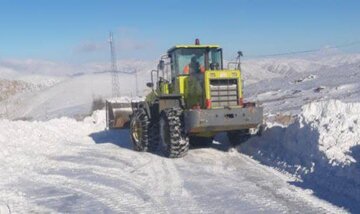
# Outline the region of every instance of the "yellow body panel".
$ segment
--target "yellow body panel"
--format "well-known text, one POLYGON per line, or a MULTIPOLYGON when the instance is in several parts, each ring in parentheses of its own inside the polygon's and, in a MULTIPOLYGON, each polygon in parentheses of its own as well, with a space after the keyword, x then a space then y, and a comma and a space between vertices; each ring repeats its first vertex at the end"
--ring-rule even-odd
POLYGON ((184 98, 188 97, 187 96, 186 90, 187 88, 187 84, 189 76, 179 76, 176 78, 175 87, 175 92, 179 94, 184 98))
POLYGON ((169 84, 167 83, 163 83, 165 82, 161 83, 160 88, 161 94, 169 94, 169 84))
POLYGON ((243 97, 242 84, 242 78, 240 70, 209 70, 205 72, 204 82, 205 90, 205 99, 211 99, 210 92, 210 80, 213 79, 237 79, 238 83, 238 90, 239 98, 241 98, 243 97))

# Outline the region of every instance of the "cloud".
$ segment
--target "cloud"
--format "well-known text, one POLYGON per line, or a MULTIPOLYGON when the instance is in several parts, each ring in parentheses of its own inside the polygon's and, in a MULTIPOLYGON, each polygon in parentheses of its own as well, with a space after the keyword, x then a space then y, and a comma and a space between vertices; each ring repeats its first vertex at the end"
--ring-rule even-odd
MULTIPOLYGON (((141 32, 137 28, 129 27, 119 27, 114 33, 114 41, 116 49, 121 55, 123 55, 129 52, 134 52, 147 50, 151 50, 155 45, 154 41, 147 39, 141 39, 141 32)), ((104 36, 103 41, 85 41, 75 47, 74 49, 76 53, 82 53, 86 54, 107 51, 109 51, 109 47, 108 38, 104 36)))
POLYGON ((134 51, 150 49, 154 46, 153 42, 149 41, 140 41, 135 39, 127 38, 123 38, 118 42, 116 43, 116 47, 120 50, 130 51, 134 51))
MULTIPOLYGON (((28 75, 62 76, 84 73, 106 72, 110 70, 110 62, 95 62, 79 64, 73 64, 62 62, 56 61, 52 61, 37 59, 7 59, 3 60, 0 60, 0 78, 9 79, 16 79, 16 78, 28 75)), ((151 61, 139 60, 118 60, 117 64, 120 71, 133 71, 135 68, 139 71, 146 71, 151 69, 155 66, 156 62, 151 61)))
POLYGON ((0 61, 0 73, 1 73, 3 69, 5 70, 11 71, 15 75, 41 74, 42 75, 65 75, 73 73, 75 69, 76 70, 80 68, 66 63, 37 59, 6 59, 0 61))
POLYGON ((115 39, 116 47, 121 50, 130 51, 134 51, 145 50, 150 49, 154 47, 154 42, 148 39, 141 39, 137 36, 141 35, 141 33, 139 29, 132 27, 123 26, 118 28, 116 32, 119 35, 115 35, 115 39))
POLYGON ((106 45, 105 42, 85 42, 75 47, 75 51, 79 53, 91 53, 105 50, 106 49, 106 45))
POLYGON ((119 27, 116 32, 119 32, 117 33, 121 36, 126 36, 133 35, 139 33, 139 30, 136 28, 132 27, 122 26, 123 27, 119 27))
MULTIPOLYGON (((117 51, 121 52, 124 51, 128 52, 137 51, 148 50, 154 47, 154 43, 150 41, 144 40, 144 41, 128 37, 116 37, 114 40, 115 46, 117 51)), ((85 42, 74 48, 76 49, 74 49, 76 53, 82 53, 86 54, 95 53, 106 51, 109 51, 109 44, 105 42, 85 42)))

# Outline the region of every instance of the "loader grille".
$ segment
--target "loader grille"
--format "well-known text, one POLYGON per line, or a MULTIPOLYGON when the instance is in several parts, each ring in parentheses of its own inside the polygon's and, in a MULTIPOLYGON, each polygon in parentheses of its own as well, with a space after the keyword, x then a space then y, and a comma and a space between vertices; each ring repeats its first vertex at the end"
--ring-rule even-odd
POLYGON ((215 107, 234 106, 238 105, 238 88, 237 79, 214 79, 210 80, 210 89, 211 103, 212 107, 215 107))

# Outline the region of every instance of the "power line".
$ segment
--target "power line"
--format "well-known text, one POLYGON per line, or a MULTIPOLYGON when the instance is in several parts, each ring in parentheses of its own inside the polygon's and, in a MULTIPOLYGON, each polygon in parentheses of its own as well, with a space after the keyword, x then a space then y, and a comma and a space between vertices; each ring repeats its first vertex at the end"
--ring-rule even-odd
POLYGON ((335 46, 332 48, 341 48, 355 46, 359 44, 360 44, 360 41, 356 41, 348 43, 341 45, 335 46))
MULTIPOLYGON (((279 56, 294 55, 308 53, 318 52, 324 49, 322 48, 318 48, 316 49, 312 49, 296 51, 292 51, 279 53, 270 54, 258 55, 249 55, 246 57, 272 57, 279 56)), ((348 47, 355 46, 360 44, 360 41, 355 41, 353 42, 347 43, 340 45, 331 46, 327 46, 328 49, 338 49, 348 47)))

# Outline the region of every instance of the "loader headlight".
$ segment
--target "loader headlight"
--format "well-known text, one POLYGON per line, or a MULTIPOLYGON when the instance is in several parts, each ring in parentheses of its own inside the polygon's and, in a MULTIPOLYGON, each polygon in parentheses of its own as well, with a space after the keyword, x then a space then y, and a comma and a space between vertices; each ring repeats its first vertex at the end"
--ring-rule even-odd
POLYGON ((237 77, 237 73, 236 72, 232 72, 232 77, 237 77))
POLYGON ((216 77, 215 73, 211 73, 208 75, 212 78, 215 78, 216 77))

